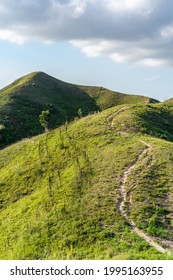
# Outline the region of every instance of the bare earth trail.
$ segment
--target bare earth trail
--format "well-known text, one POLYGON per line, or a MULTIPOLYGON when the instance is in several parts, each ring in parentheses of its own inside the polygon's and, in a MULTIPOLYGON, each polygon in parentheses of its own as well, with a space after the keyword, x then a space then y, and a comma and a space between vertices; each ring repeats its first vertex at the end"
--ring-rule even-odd
MULTIPOLYGON (((129 167, 124 170, 119 187, 120 197, 120 199, 117 205, 118 212, 124 217, 129 224, 133 232, 142 238, 150 245, 155 248, 158 252, 172 254, 171 252, 173 249, 173 241, 167 240, 164 239, 159 237, 154 239, 159 241, 158 242, 153 239, 152 237, 148 235, 142 230, 137 227, 132 219, 130 218, 126 212, 126 207, 125 207, 128 202, 128 199, 126 189, 126 183, 128 178, 138 164, 138 163, 142 163, 142 158, 145 158, 144 159, 150 155, 150 152, 152 148, 152 146, 140 139, 137 139, 145 145, 141 152, 136 159, 129 167), (163 246, 159 244, 159 243, 163 244, 163 246)), ((114 125, 114 117, 125 110, 125 109, 130 106, 125 106, 113 114, 108 117, 110 118, 111 116, 111 121, 109 124, 110 129, 113 129, 114 125)))
POLYGON ((152 237, 148 236, 145 232, 138 228, 136 226, 133 220, 130 219, 127 214, 125 209, 125 205, 127 201, 126 184, 127 179, 130 175, 136 166, 143 156, 148 156, 152 147, 148 144, 141 140, 138 141, 140 141, 146 145, 146 146, 142 151, 134 162, 124 171, 119 188, 120 194, 120 200, 117 205, 118 211, 128 222, 131 227, 132 231, 142 238, 149 244, 153 247, 158 251, 162 253, 164 253, 168 251, 156 242, 154 241, 152 237))
POLYGON ((119 109, 119 110, 112 114, 107 117, 107 119, 110 118, 109 123, 109 128, 112 129, 113 129, 114 125, 114 118, 115 116, 120 114, 121 112, 126 111, 124 110, 130 106, 127 106, 129 105, 125 106, 119 109))

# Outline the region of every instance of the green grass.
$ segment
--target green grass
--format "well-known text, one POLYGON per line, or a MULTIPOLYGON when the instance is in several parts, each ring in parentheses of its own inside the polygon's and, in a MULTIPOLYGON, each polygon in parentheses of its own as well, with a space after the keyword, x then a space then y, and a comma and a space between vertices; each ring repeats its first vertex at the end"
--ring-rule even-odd
POLYGON ((161 103, 157 105, 152 105, 150 104, 146 106, 141 106, 141 108, 138 107, 136 111, 135 112, 135 117, 138 116, 138 121, 140 129, 141 132, 146 133, 155 137, 156 137, 170 141, 173 141, 173 107, 166 105, 166 103, 161 103))
POLYGON ((171 222, 173 217, 172 213, 173 209, 172 204, 172 179, 173 167, 172 163, 173 157, 173 144, 162 140, 150 138, 145 138, 143 139, 152 145, 152 149, 148 160, 143 161, 142 164, 137 167, 132 174, 128 179, 128 185, 127 187, 128 193, 131 199, 131 205, 129 209, 129 214, 135 222, 137 226, 143 229, 148 233, 154 236, 158 236, 172 240, 173 238, 173 234, 171 222))
POLYGON ((41 72, 35 72, 17 80, 13 83, 0 91, 0 124, 5 127, 1 132, 1 138, 0 147, 5 147, 5 146, 20 140, 26 137, 29 137, 40 134, 43 130, 39 122, 39 116, 43 110, 49 110, 51 116, 49 126, 50 129, 61 125, 67 121, 72 120, 78 116, 78 110, 81 108, 83 116, 99 109, 92 98, 86 93, 82 91, 77 87, 67 83, 65 83, 41 72))
POLYGON ((138 104, 136 103, 142 104, 155 103, 159 103, 159 101, 151 98, 149 97, 139 95, 127 94, 114 91, 101 87, 91 86, 79 86, 81 90, 82 90, 88 93, 91 98, 93 98, 100 109, 103 110, 119 105, 126 104, 138 104))
POLYGON ((157 235, 172 238, 172 206, 171 199, 172 191, 171 186, 173 155, 173 146, 171 142, 159 139, 146 134, 142 134, 139 123, 143 120, 141 112, 148 110, 148 106, 127 106, 125 110, 117 113, 125 105, 115 107, 98 114, 88 116, 72 123, 67 124, 49 132, 48 137, 44 134, 30 139, 26 139, 0 151, 0 259, 165 259, 173 257, 159 253, 131 231, 127 221, 117 212, 117 204, 120 198, 119 189, 118 189, 124 168, 130 166, 141 152, 145 145, 138 140, 140 138, 150 143, 153 147, 149 162, 144 161, 144 166, 139 166, 134 171, 134 176, 128 177, 128 186, 133 204, 128 209, 130 215, 138 225, 153 236, 157 235), (114 118, 114 128, 110 129, 111 118, 114 118))
POLYGON ((82 87, 63 82, 44 73, 40 72, 34 72, 23 77, 22 77, 6 87, 0 90, 0 148, 4 148, 4 147, 27 137, 31 137, 39 134, 43 132, 43 130, 39 122, 39 116, 43 110, 50 110, 50 115, 49 128, 52 129, 57 127, 63 124, 67 121, 71 121, 78 116, 78 113, 81 108, 80 115, 84 116, 94 112, 125 103, 145 103, 156 102, 153 100, 146 97, 130 95, 118 93, 105 89, 94 87, 82 87))
POLYGON ((170 99, 163 101, 165 102, 162 102, 168 106, 172 107, 173 105, 173 98, 170 98, 170 99))

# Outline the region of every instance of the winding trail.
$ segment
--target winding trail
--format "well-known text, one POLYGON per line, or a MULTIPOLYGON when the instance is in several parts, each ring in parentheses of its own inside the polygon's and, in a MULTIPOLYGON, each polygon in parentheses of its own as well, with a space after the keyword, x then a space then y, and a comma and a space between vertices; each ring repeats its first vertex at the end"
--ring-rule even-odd
POLYGON ((107 118, 106 118, 110 129, 113 129, 114 125, 114 117, 120 113, 124 111, 126 111, 124 110, 130 106, 127 106, 129 105, 125 106, 121 108, 115 112, 110 114, 110 116, 109 114, 107 118), (109 118, 109 122, 108 120, 109 118))
POLYGON ((120 194, 120 199, 117 206, 118 210, 118 211, 128 222, 131 227, 132 231, 142 238, 149 244, 153 247, 158 251, 162 253, 164 253, 168 251, 160 245, 156 242, 155 242, 153 238, 149 236, 143 231, 136 226, 133 220, 129 218, 127 214, 125 209, 125 205, 127 202, 126 183, 128 177, 132 172, 136 166, 143 156, 145 156, 145 157, 149 155, 152 148, 149 144, 139 139, 139 141, 146 145, 146 146, 141 152, 135 161, 127 168, 126 169, 123 174, 119 188, 120 194))
MULTIPOLYGON (((120 199, 117 205, 118 212, 124 217, 130 226, 133 232, 143 239, 150 245, 158 251, 162 253, 167 253, 172 256, 173 248, 173 241, 171 240, 164 239, 160 237, 157 237, 153 238, 145 233, 145 232, 137 227, 134 222, 128 215, 126 211, 126 206, 129 202, 128 201, 128 194, 126 191, 126 183, 128 178, 132 173, 135 168, 138 164, 138 163, 142 164, 145 159, 148 158, 152 149, 152 146, 144 141, 140 139, 138 139, 139 141, 145 145, 145 146, 134 162, 132 162, 130 166, 125 169, 122 176, 119 187, 120 197, 120 199)), ((109 124, 109 129, 113 129, 114 125, 114 117, 122 112, 127 108, 129 107, 128 105, 123 107, 114 113, 108 116, 107 121, 109 118, 108 126, 109 124)))

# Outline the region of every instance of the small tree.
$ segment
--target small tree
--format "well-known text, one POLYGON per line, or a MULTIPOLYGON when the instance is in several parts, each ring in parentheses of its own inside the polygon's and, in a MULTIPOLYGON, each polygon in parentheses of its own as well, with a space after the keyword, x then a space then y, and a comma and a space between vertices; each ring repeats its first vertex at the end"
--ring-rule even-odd
POLYGON ((0 124, 0 136, 1 138, 1 133, 5 128, 6 127, 2 124, 0 124))
POLYGON ((48 127, 50 115, 49 110, 45 110, 44 112, 43 110, 39 116, 39 121, 41 125, 44 129, 47 134, 48 132, 48 127))
POLYGON ((80 119, 82 116, 82 111, 80 107, 78 111, 79 112, 77 112, 80 119))
POLYGON ((46 134, 46 146, 45 144, 46 148, 47 156, 50 157, 48 150, 48 142, 47 144, 48 138, 48 127, 50 115, 49 110, 45 110, 44 112, 43 110, 39 116, 39 120, 41 125, 44 129, 46 134))

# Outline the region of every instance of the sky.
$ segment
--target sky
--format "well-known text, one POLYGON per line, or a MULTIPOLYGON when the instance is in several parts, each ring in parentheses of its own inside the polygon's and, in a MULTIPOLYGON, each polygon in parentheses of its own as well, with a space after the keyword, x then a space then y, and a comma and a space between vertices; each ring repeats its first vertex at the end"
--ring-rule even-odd
POLYGON ((4 0, 0 0, 0 89, 16 79, 33 71, 42 71, 64 81, 76 84, 103 86, 112 90, 149 96, 162 101, 173 97, 173 0, 167 0, 4 0))

